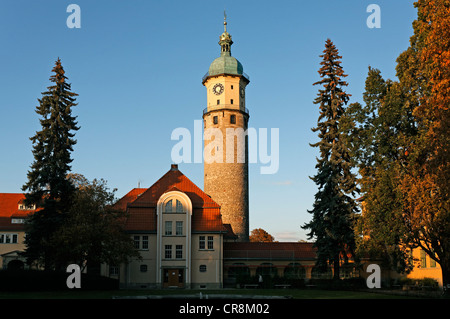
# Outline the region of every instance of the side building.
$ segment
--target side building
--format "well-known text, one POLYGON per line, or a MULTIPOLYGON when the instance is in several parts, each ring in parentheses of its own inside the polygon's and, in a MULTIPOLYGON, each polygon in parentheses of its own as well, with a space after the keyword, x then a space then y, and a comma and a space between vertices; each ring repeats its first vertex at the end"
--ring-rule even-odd
POLYGON ((24 204, 25 196, 21 193, 0 193, 0 269, 27 269, 26 260, 19 253, 25 251, 25 222, 28 215, 33 213, 37 210, 35 206, 28 207, 24 204))

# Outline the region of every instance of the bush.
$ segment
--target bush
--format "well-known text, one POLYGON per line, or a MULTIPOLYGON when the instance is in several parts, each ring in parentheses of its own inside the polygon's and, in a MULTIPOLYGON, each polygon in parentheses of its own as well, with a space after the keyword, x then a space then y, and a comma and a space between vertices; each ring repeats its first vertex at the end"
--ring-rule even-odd
MULTIPOLYGON (((32 270, 0 270, 0 291, 7 291, 11 292, 20 291, 53 291, 66 290, 70 289, 66 286, 67 277, 71 274, 64 272, 42 271, 32 270)), ((81 274, 81 290, 112 290, 120 288, 118 280, 95 275, 81 274)))

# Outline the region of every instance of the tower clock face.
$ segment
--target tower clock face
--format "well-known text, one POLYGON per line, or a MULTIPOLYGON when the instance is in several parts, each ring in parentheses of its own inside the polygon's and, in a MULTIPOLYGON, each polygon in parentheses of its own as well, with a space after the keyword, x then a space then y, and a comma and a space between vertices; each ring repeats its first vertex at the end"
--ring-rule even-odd
POLYGON ((214 94, 218 95, 222 94, 224 90, 224 86, 222 84, 218 83, 216 84, 215 84, 212 90, 213 90, 214 94))

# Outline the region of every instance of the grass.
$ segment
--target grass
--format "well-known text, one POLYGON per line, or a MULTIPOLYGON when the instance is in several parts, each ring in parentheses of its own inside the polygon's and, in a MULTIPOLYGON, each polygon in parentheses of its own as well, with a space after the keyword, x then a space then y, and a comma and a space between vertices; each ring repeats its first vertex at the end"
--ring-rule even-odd
POLYGON ((0 299, 111 299, 115 296, 123 297, 126 296, 166 295, 199 295, 200 291, 204 295, 224 294, 228 295, 245 295, 252 296, 256 295, 267 296, 289 296, 295 299, 410 299, 415 297, 394 295, 384 293, 360 291, 345 291, 306 289, 224 289, 222 290, 129 290, 97 291, 69 290, 60 291, 24 292, 0 292, 0 299))

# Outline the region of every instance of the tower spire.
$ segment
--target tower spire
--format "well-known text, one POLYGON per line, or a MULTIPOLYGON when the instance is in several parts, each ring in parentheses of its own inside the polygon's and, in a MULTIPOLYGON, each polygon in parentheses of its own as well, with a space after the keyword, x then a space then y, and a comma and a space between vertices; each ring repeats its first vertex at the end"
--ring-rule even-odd
POLYGON ((226 27, 227 29, 227 23, 226 19, 227 17, 225 9, 224 11, 224 32, 228 32, 227 31, 226 27))
POLYGON ((224 31, 220 37, 219 44, 221 47, 221 56, 225 56, 226 55, 231 56, 231 46, 233 43, 231 35, 227 32, 227 23, 226 19, 227 17, 225 9, 224 11, 224 23, 223 21, 224 27, 224 31))

